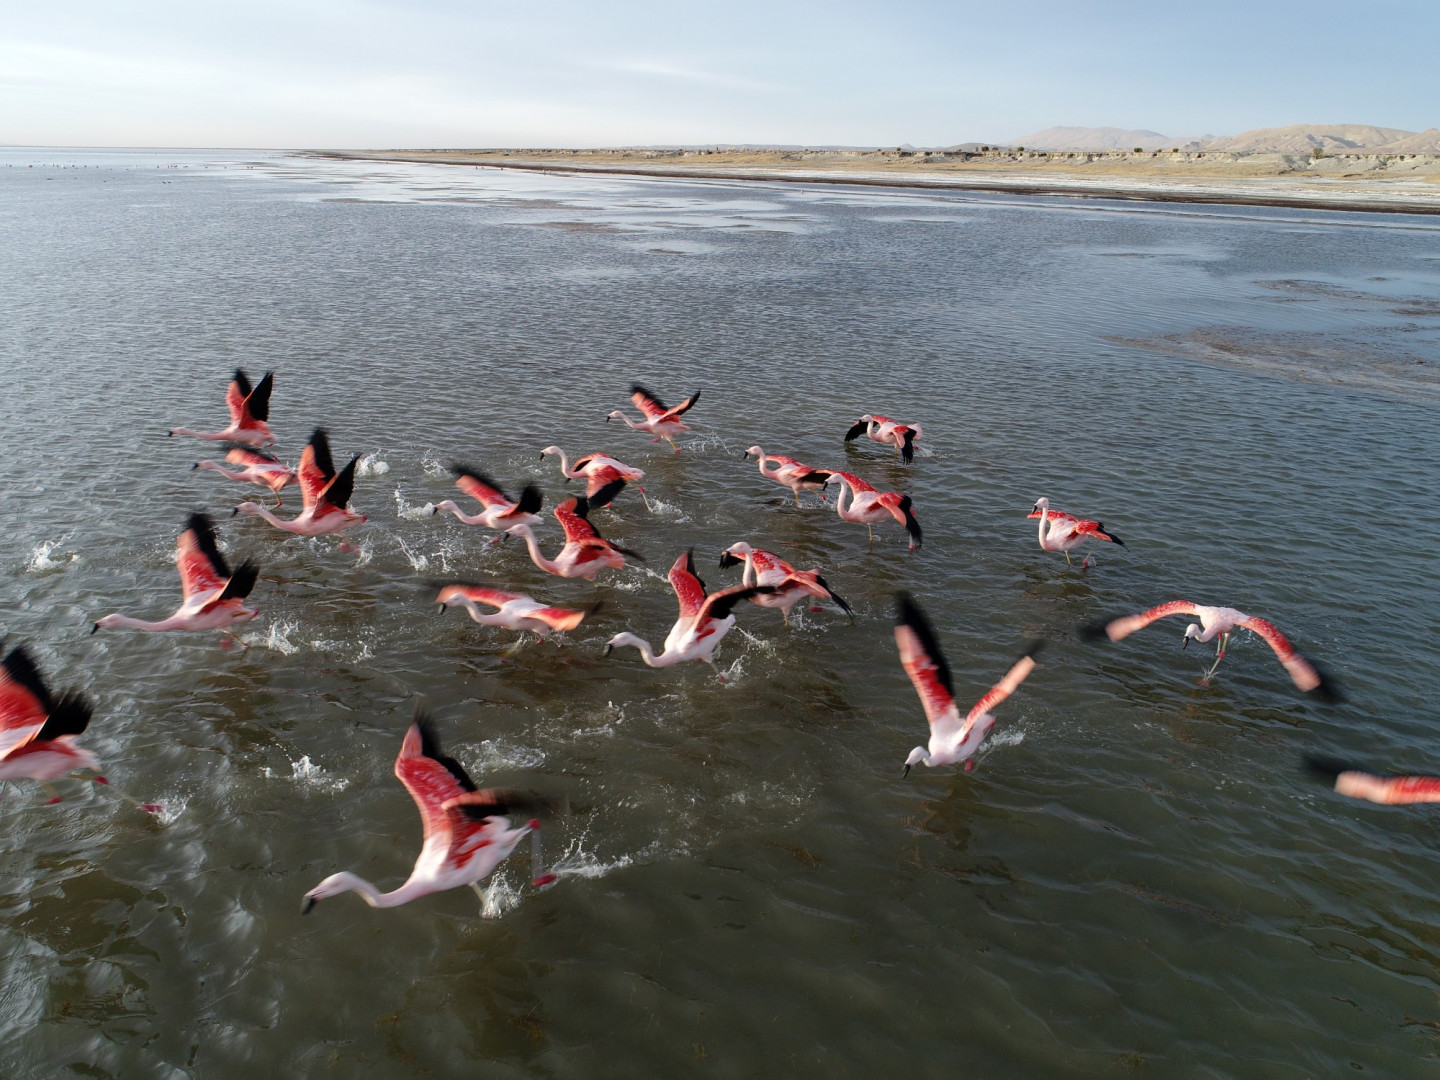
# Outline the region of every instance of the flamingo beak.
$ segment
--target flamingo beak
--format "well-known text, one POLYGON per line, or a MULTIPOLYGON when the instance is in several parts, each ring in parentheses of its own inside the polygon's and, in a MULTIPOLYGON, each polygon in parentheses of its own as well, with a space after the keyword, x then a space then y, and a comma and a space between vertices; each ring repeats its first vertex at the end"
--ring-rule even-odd
POLYGON ((443 615, 446 609, 446 604, 442 603, 437 605, 437 614, 441 614, 443 615))
POLYGON ((194 462, 196 463, 192 463, 191 470, 192 471, 199 468, 198 467, 199 462, 194 462))
POLYGON ((607 644, 602 652, 602 657, 608 657, 613 651, 613 645, 607 644))
POLYGON ((911 765, 907 763, 904 767, 904 771, 902 775, 902 779, 908 778, 908 775, 911 769, 911 765))
POLYGON ((232 509, 232 517, 237 516, 238 514, 238 506, 232 509))
POLYGON ((318 901, 313 897, 306 897, 302 905, 301 914, 304 915, 308 915, 313 909, 318 901))
POLYGON ((1182 651, 1188 648, 1188 642, 1191 639, 1187 636, 1182 639, 1182 651))
POLYGON ((98 621, 97 623, 92 624, 91 635, 93 635, 98 631, 100 627, 98 621))

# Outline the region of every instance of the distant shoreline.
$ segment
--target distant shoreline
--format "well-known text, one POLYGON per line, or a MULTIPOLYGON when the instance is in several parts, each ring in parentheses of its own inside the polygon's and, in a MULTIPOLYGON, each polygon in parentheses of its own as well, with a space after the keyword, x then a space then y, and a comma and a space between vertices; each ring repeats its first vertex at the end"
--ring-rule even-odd
POLYGON ((477 166, 539 172, 710 180, 842 185, 979 192, 1055 197, 1290 208, 1344 212, 1440 215, 1440 155, 1350 155, 1312 162, 1297 155, 1187 154, 1183 157, 1098 152, 1064 155, 1007 151, 964 155, 923 155, 894 151, 867 152, 705 151, 700 152, 519 150, 327 151, 306 151, 321 158, 477 166))

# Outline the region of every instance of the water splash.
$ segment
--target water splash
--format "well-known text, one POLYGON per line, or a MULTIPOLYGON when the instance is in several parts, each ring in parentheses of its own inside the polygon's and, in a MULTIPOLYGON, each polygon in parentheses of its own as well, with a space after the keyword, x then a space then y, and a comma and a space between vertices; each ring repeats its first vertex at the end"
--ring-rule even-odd
POLYGON ((67 541, 71 534, 67 534, 58 540, 45 541, 31 549, 31 556, 26 566, 26 571, 32 573, 48 573, 65 570, 73 563, 78 562, 80 557, 75 553, 64 553, 59 557, 51 558, 56 548, 67 541))
POLYGON ((284 655, 291 655, 300 650, 301 646, 290 642, 288 635, 296 632, 299 628, 298 621, 288 620, 286 621, 272 621, 269 625, 268 632, 264 634, 254 633, 244 635, 239 639, 249 646, 261 646, 284 655))
POLYGON ((420 520, 432 516, 435 512, 435 505, 428 501, 420 506, 412 506, 405 499, 401 490, 398 486, 393 494, 397 505, 397 517, 404 520, 420 520))
POLYGON ((383 475, 390 471, 390 465, 380 457, 381 451, 375 451, 361 457, 357 465, 356 476, 362 478, 370 478, 383 475))
POLYGON ((357 556, 354 565, 355 568, 363 567, 369 563, 373 557, 373 541, 367 540, 362 543, 354 547, 357 556))
MULTIPOLYGON (((289 779, 310 788, 328 793, 339 792, 350 786, 350 779, 330 777, 323 768, 313 763, 307 754, 297 760, 291 760, 292 770, 289 779)), ((266 766, 262 770, 262 775, 269 779, 288 779, 266 766)))
POLYGON ((490 885, 484 889, 484 899, 481 910, 481 917, 488 919, 495 919, 519 905, 521 898, 521 892, 504 878, 492 876, 490 885))
POLYGON ((546 756, 541 750, 516 744, 504 739, 494 739, 457 748, 465 753, 467 763, 477 772, 488 772, 506 769, 526 769, 538 767, 546 760, 546 756))

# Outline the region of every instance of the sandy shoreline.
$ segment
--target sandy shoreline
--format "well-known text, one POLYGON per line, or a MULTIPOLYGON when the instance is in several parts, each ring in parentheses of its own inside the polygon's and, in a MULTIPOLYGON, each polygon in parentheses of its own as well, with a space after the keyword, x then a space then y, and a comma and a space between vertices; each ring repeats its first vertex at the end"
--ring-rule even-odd
POLYGON ((999 153, 967 155, 927 155, 902 152, 722 151, 674 152, 634 150, 399 150, 395 151, 310 151, 314 156, 338 159, 466 165, 559 173, 917 188, 1079 198, 1279 207, 1369 213, 1440 214, 1440 155, 1353 155, 1321 159, 1275 154, 1202 154, 1168 155, 999 153))

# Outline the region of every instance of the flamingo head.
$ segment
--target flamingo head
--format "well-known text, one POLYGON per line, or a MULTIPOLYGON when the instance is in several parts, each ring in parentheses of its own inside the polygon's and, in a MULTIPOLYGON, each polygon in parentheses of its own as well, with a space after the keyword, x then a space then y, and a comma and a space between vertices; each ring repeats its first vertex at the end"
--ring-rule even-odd
POLYGON ((1182 649, 1186 648, 1190 639, 1200 639, 1203 633, 1202 626, 1193 623, 1187 625, 1182 641, 1182 649))
POLYGON ((905 762, 903 776, 907 778, 911 769, 915 764, 924 763, 929 764, 928 760, 929 754, 927 748, 923 746, 918 746, 911 751, 905 762))
POLYGON ((754 456, 758 458, 765 456, 762 448, 757 445, 749 448, 744 451, 743 458, 748 460, 749 456, 754 456))
POLYGON ((257 503, 247 501, 237 505, 232 512, 232 517, 240 514, 257 515, 261 513, 262 509, 257 503))
POLYGON ((558 455, 562 454, 562 450, 558 446, 552 445, 541 450, 540 453, 541 457, 552 455, 558 455))
POLYGON ((602 654, 608 656, 616 647, 629 646, 639 647, 644 643, 635 635, 625 631, 614 636, 608 641, 602 654))
POLYGON ((609 412, 606 417, 607 422, 612 419, 618 419, 622 420, 625 418, 623 413, 618 410, 609 412))
POLYGON ((91 635, 103 628, 110 628, 123 625, 123 617, 118 614, 112 614, 103 617, 92 624, 91 635))
POLYGON ((1032 515, 1038 514, 1049 508, 1049 502, 1047 497, 1042 497, 1036 500, 1031 512, 1032 515))
POLYGON ((721 553, 719 565, 722 569, 737 564, 753 553, 754 549, 746 542, 741 541, 731 545, 721 553))
POLYGON ((302 910, 302 914, 308 914, 319 900, 356 889, 357 877, 351 873, 343 872, 329 876, 305 894, 302 910))
POLYGON ((523 522, 512 525, 504 531, 503 535, 508 536, 525 536, 531 533, 531 529, 529 525, 523 522))

